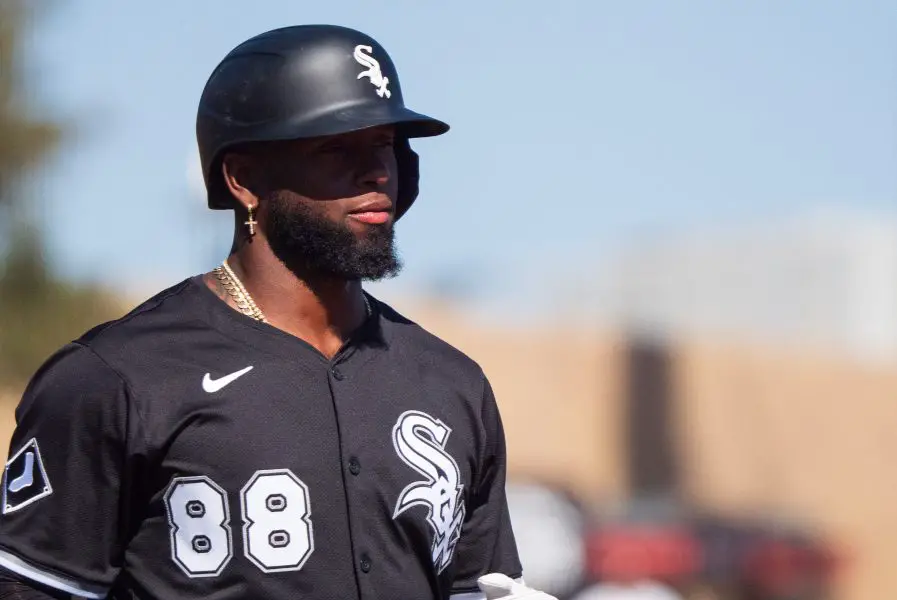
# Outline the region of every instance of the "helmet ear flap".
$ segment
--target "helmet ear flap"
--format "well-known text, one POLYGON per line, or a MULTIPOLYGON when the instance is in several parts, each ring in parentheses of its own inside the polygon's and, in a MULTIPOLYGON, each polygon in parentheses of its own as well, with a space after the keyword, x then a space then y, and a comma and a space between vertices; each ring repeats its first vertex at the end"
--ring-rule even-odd
POLYGON ((398 170, 398 193, 395 218, 397 220, 406 212, 417 198, 419 191, 419 156, 411 147, 407 137, 396 137, 394 148, 398 170))

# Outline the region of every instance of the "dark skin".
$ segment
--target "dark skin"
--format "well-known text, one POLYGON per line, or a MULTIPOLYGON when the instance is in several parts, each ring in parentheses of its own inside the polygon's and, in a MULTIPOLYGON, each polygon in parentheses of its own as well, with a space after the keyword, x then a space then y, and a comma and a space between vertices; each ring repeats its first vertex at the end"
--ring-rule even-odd
MULTIPOLYGON (((360 240, 372 234, 375 228, 393 227, 398 187, 396 157, 393 149, 394 131, 390 125, 340 135, 285 142, 258 144, 223 158, 222 173, 228 192, 246 209, 252 207, 257 224, 251 237, 245 223, 246 213, 237 212, 233 246, 228 262, 271 325, 305 341, 329 358, 338 352, 347 338, 363 321, 366 313, 360 281, 311 272, 296 273, 285 266, 272 251, 265 236, 268 200, 275 193, 307 208, 319 216, 348 229, 360 240), (378 202, 388 215, 386 223, 367 223, 356 215, 359 208, 378 202)), ((213 273, 205 273, 204 279, 207 286, 236 310, 236 305, 213 273)))

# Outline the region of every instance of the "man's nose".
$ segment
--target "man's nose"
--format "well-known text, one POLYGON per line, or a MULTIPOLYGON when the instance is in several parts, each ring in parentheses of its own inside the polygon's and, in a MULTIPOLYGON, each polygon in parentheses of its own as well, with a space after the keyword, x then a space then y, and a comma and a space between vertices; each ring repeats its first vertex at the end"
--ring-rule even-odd
POLYGON ((358 170, 358 183, 364 187, 368 187, 381 188, 387 184, 393 175, 390 171, 390 167, 388 161, 382 156, 382 152, 373 151, 369 153, 364 157, 358 170))

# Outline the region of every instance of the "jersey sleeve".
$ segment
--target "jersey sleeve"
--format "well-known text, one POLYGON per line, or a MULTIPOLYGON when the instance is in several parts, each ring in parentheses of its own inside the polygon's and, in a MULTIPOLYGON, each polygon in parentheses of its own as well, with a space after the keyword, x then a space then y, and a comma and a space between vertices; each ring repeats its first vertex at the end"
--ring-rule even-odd
POLYGON ((482 417, 485 434, 485 442, 476 489, 470 491, 468 513, 457 548, 454 582, 452 586, 452 597, 463 598, 474 592, 478 598, 477 578, 488 573, 501 573, 515 579, 522 577, 522 569, 512 528, 505 492, 507 461, 504 431, 492 388, 488 381, 484 379, 482 417))
POLYGON ((127 388, 121 377, 88 347, 73 342, 60 350, 35 373, 16 410, 16 423, 2 480, 2 504, 0 518, 0 565, 26 579, 79 597, 104 598, 118 573, 123 552, 122 540, 127 528, 122 521, 128 502, 121 502, 127 491, 128 427, 132 417, 127 388))

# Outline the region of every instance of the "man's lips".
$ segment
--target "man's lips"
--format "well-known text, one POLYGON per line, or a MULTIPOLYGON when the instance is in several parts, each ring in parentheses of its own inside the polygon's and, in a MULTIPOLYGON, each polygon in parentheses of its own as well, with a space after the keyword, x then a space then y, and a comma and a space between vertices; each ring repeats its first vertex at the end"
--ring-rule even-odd
POLYGON ((364 212, 354 212, 350 213, 350 217, 359 221, 369 224, 382 224, 388 221, 390 217, 390 211, 366 211, 364 212))
POLYGON ((389 220, 393 206, 389 200, 382 199, 364 203, 351 210, 349 216, 359 221, 369 224, 383 224, 389 220))

